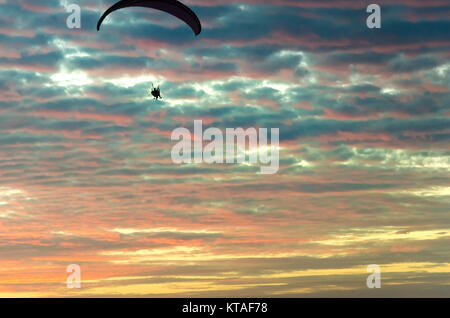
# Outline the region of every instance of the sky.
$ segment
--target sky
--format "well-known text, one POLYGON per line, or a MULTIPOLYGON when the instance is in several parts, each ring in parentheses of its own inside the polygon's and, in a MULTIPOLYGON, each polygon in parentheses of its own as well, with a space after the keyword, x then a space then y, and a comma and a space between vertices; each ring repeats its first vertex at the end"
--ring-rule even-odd
POLYGON ((292 0, 260 1, 184 0, 202 21, 202 33, 196 37, 186 24, 163 12, 142 8, 127 9, 111 13, 97 33, 97 19, 115 1, 77 0, 0 0, 0 296, 5 297, 346 297, 450 297, 450 189, 449 182, 450 92, 450 3, 446 0, 376 0, 381 7, 381 29, 369 29, 366 25, 368 1, 292 0), (192 129, 194 120, 202 120, 204 127, 230 128, 247 127, 279 128, 279 171, 274 174, 260 174, 260 164, 173 164, 171 132, 178 127, 192 129), (66 24, 68 3, 81 6, 81 29, 69 29, 66 24), (81 288, 68 289, 66 284, 68 264, 78 264, 81 269, 81 288), (381 266, 381 289, 367 288, 367 265, 381 266), (161 86, 162 100, 153 100, 148 91, 152 84, 161 86))

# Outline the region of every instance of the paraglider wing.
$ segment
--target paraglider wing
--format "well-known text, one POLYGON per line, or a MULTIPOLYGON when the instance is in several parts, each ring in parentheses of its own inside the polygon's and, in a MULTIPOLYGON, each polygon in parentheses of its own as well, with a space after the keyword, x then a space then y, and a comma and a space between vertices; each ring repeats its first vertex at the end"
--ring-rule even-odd
POLYGON ((196 36, 201 32, 201 25, 200 21, 195 13, 188 7, 180 2, 176 0, 121 0, 106 10, 99 20, 97 26, 97 31, 99 31, 101 25, 104 19, 111 13, 117 10, 129 7, 144 7, 151 8, 163 11, 168 13, 180 19, 190 26, 196 36))

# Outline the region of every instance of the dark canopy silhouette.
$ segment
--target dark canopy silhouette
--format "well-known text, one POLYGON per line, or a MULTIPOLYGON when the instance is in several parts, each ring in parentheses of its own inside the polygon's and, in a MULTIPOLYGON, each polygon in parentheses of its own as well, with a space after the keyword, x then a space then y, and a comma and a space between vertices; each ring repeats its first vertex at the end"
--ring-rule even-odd
POLYGON ((200 21, 195 13, 188 7, 180 2, 176 0, 121 0, 106 10, 99 20, 97 26, 97 31, 99 31, 102 23, 105 18, 111 13, 117 10, 130 7, 144 7, 151 8, 163 11, 168 13, 178 18, 183 21, 190 26, 196 36, 201 32, 201 25, 200 21))

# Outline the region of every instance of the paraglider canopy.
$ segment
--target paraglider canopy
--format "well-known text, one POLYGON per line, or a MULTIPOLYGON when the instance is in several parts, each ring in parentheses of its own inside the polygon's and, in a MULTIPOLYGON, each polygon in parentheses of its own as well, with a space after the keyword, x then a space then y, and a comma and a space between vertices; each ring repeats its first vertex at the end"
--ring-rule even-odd
POLYGON ((193 31, 196 36, 201 32, 201 25, 200 21, 195 13, 188 7, 182 3, 176 0, 121 0, 112 6, 107 10, 103 14, 99 20, 97 26, 97 31, 99 31, 102 23, 105 18, 111 13, 117 10, 130 7, 144 7, 151 8, 163 11, 168 13, 178 18, 188 24, 193 31))

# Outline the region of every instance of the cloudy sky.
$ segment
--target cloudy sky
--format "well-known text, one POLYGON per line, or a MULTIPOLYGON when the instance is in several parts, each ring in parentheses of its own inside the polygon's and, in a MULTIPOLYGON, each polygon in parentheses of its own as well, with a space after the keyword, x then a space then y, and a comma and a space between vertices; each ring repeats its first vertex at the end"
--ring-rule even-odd
POLYGON ((197 37, 179 20, 155 10, 137 8, 115 12, 105 20, 100 32, 95 31, 97 20, 114 0, 0 0, 0 296, 173 296, 277 296, 298 297, 321 296, 450 296, 449 136, 450 92, 450 3, 446 0, 377 0, 382 9, 382 29, 366 28, 366 6, 372 2, 317 0, 234 1, 222 0, 185 0, 203 22, 203 32, 197 37), (280 129, 280 170, 274 175, 259 174, 260 164, 173 164, 170 155, 174 143, 169 136, 176 127, 192 128, 195 119, 202 119, 205 127, 263 127, 280 129), (65 5, 75 3, 81 7, 82 29, 67 29, 65 5), (82 289, 66 288, 67 265, 81 265, 82 289), (382 288, 366 288, 367 265, 378 264, 381 268, 382 288), (152 83, 160 85, 164 99, 156 101, 147 92, 152 83))

